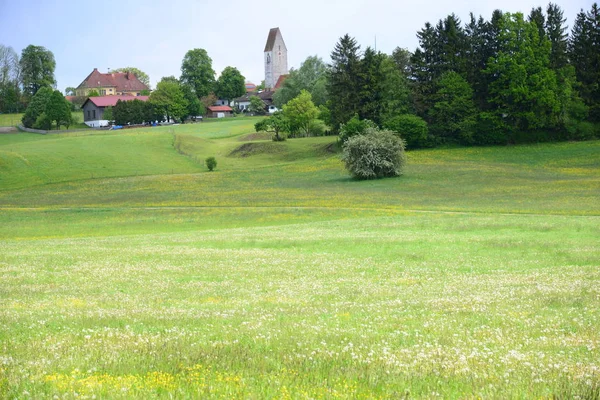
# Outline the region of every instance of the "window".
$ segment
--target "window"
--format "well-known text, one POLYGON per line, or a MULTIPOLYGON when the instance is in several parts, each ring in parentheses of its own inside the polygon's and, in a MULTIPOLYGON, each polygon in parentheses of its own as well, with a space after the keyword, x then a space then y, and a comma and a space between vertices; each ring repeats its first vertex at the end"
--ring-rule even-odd
POLYGON ((89 110, 87 110, 87 118, 88 120, 91 119, 91 111, 89 110))
POLYGON ((93 110, 93 119, 96 119, 96 110, 93 110))
POLYGON ((106 95, 106 90, 105 89, 101 89, 100 91, 100 95, 106 95))

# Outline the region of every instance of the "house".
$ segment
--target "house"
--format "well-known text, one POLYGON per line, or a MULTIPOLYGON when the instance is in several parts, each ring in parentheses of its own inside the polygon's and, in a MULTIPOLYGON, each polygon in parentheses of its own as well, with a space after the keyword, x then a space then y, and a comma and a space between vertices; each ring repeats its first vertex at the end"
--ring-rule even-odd
POLYGON ((76 96, 87 96, 91 90, 97 90, 101 96, 110 95, 118 95, 141 96, 143 91, 149 90, 148 86, 143 83, 131 72, 100 73, 97 68, 95 68, 76 89, 76 96))
POLYGON ((136 100, 145 101, 149 100, 149 96, 136 96, 126 95, 116 96, 108 96, 90 97, 84 102, 82 106, 84 117, 84 123, 91 127, 100 127, 109 125, 109 121, 103 118, 105 107, 113 107, 117 104, 117 100, 126 101, 136 100))
POLYGON ((208 107, 208 111, 207 116, 210 117, 216 118, 231 117, 233 112, 232 108, 228 106, 220 105, 222 106, 212 106, 208 107))
POLYGON ((273 103, 273 95, 276 91, 261 91, 255 92, 248 93, 238 98, 234 99, 232 103, 242 112, 247 112, 250 105, 250 97, 255 96, 259 97, 265 105, 265 112, 272 113, 278 111, 277 107, 273 103))

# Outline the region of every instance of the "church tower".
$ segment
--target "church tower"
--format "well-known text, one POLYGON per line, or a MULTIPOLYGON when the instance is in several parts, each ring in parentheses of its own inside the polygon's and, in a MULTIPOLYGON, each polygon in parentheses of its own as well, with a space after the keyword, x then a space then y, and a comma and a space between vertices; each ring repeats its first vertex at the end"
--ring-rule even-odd
POLYGON ((272 90, 278 81, 280 76, 288 74, 287 53, 287 49, 279 28, 272 28, 269 33, 265 47, 264 52, 265 78, 265 86, 268 90, 272 90))

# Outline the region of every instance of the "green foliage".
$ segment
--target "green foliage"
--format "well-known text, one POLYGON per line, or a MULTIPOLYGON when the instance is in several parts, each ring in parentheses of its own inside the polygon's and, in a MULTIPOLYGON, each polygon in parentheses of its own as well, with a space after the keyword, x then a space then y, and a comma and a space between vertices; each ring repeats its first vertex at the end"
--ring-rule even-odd
POLYGON ((346 34, 336 44, 331 54, 331 65, 328 74, 326 86, 330 101, 328 104, 331 117, 331 125, 334 132, 338 133, 341 125, 349 121, 353 115, 358 114, 359 110, 359 95, 358 76, 360 72, 360 61, 359 52, 360 48, 355 39, 346 34))
POLYGON ((111 106, 109 106, 105 108, 103 114, 103 119, 110 121, 112 121, 114 120, 113 107, 111 106))
POLYGON ((438 90, 435 96, 435 103, 433 107, 430 111, 431 127, 433 134, 444 142, 460 142, 466 144, 472 144, 475 125, 476 110, 473 100, 473 91, 467 81, 456 72, 450 71, 442 75, 438 83, 438 90))
MULTIPOLYGON (((165 115, 163 107, 155 105, 149 102, 146 102, 136 99, 126 101, 118 100, 116 104, 112 109, 112 117, 116 125, 141 124, 143 123, 157 120, 162 121, 165 115)), ((105 109, 104 119, 110 119, 106 117, 106 111, 105 109)))
POLYGON ((191 87, 198 98, 207 96, 214 90, 215 84, 215 73, 212 67, 212 60, 204 49, 200 49, 196 48, 188 51, 184 57, 181 68, 181 82, 191 87))
POLYGON ((149 101, 152 104, 158 109, 162 110, 164 114, 169 118, 173 117, 181 120, 190 115, 188 109, 189 103, 184 94, 184 90, 178 81, 167 78, 168 79, 162 79, 157 85, 157 87, 150 96, 149 101))
POLYGON ((316 56, 309 56, 301 65, 298 70, 292 69, 283 83, 282 87, 276 91, 273 97, 274 104, 280 109, 292 99, 298 96, 303 89, 311 93, 314 104, 318 106, 324 105, 327 100, 326 77, 327 67, 323 60, 316 56))
POLYGON ((246 93, 245 82, 245 78, 236 68, 228 66, 223 70, 216 83, 215 94, 220 98, 228 100, 230 103, 235 98, 242 96, 246 93))
POLYGON ((377 125, 373 122, 369 120, 361 120, 356 113, 352 118, 345 123, 340 126, 339 136, 342 142, 346 142, 350 138, 357 135, 361 135, 365 133, 369 129, 376 129, 377 125))
POLYGON ((28 106, 22 119, 23 125, 28 128, 33 128, 39 116, 46 111, 46 106, 49 100, 53 93, 53 91, 49 86, 45 86, 39 89, 34 96, 28 106))
POLYGON ((42 130, 50 130, 52 127, 52 119, 45 113, 47 112, 43 112, 37 117, 35 122, 32 127, 32 128, 42 130))
POLYGON ((405 140, 407 148, 415 148, 427 146, 428 134, 429 130, 426 121, 416 115, 408 114, 404 114, 391 118, 384 123, 384 127, 394 132, 398 133, 401 138, 405 140))
POLYGON ((215 158, 216 157, 210 157, 206 158, 205 163, 209 171, 213 171, 216 167, 217 166, 217 162, 215 158))
POLYGON ((183 93, 184 99, 188 101, 187 112, 187 116, 199 116, 205 114, 204 109, 202 104, 191 88, 187 85, 181 85, 181 89, 183 93))
POLYGON ((283 107, 283 111, 285 118, 289 121, 292 132, 296 133, 297 132, 305 136, 310 136, 310 128, 311 122, 315 120, 319 115, 319 111, 312 101, 312 96, 308 91, 302 90, 298 96, 290 101, 283 107))
POLYGON ((500 49, 494 61, 489 64, 485 72, 495 78, 490 87, 491 103, 495 106, 497 115, 502 116, 506 128, 515 131, 523 131, 548 128, 552 128, 553 116, 560 108, 557 95, 557 86, 556 73, 549 68, 549 58, 552 46, 546 37, 540 38, 538 32, 538 27, 533 23, 525 21, 520 13, 515 14, 505 13, 501 21, 502 30, 500 34, 500 49))
POLYGON ((401 173, 406 160, 404 152, 405 145, 403 140, 398 137, 394 132, 383 130, 368 128, 364 134, 351 137, 343 144, 343 151, 342 160, 345 164, 346 168, 353 177, 357 179, 374 179, 378 178, 399 176, 401 173))
POLYGON ((494 113, 490 112, 480 112, 477 116, 475 132, 473 139, 473 144, 480 145, 493 145, 506 144, 508 140, 508 134, 504 124, 500 117, 494 113))
MULTIPOLYGON (((151 88, 149 75, 135 67, 125 67, 123 68, 118 68, 112 71, 113 72, 129 73, 133 73, 139 81, 146 85, 149 89, 151 88)), ((143 94, 141 95, 145 95, 147 94, 143 94)))
POLYGON ((325 135, 327 131, 327 127, 324 121, 323 121, 319 119, 315 119, 311 121, 310 121, 308 129, 309 133, 309 136, 323 136, 325 135))
POLYGON ((92 90, 89 90, 86 97, 96 97, 100 96, 99 91, 95 89, 90 89, 92 90))
POLYGON ((68 96, 75 96, 76 94, 76 88, 74 87, 69 87, 65 88, 65 95, 68 96))
POLYGON ((24 93, 29 96, 34 96, 40 88, 45 87, 53 88, 56 84, 54 74, 56 63, 52 52, 41 46, 28 45, 22 52, 20 61, 21 75, 21 79, 24 93))
POLYGON ((289 120, 285 117, 283 113, 279 111, 275 113, 271 116, 267 118, 261 120, 255 123, 255 132, 272 132, 274 133, 272 137, 273 141, 284 141, 287 139, 287 135, 290 131, 290 124, 289 120))
POLYGON ((265 104, 263 100, 262 100, 257 96, 250 96, 249 100, 250 104, 248 108, 248 111, 256 115, 264 115, 266 111, 265 110, 265 104))
POLYGON ((60 129, 60 125, 63 124, 68 127, 72 121, 71 113, 71 109, 69 104, 60 91, 56 90, 51 94, 46 104, 45 113, 47 117, 52 121, 56 123, 57 130, 60 129))

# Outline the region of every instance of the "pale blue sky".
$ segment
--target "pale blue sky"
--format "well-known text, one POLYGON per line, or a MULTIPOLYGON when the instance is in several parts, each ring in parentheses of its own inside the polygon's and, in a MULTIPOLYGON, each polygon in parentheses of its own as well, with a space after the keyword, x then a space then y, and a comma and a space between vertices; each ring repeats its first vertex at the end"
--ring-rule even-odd
MULTIPOLYGON (((280 27, 288 49, 288 65, 297 68, 308 55, 318 55, 328 62, 330 52, 340 36, 348 33, 356 38, 363 48, 373 44, 376 35, 378 49, 389 54, 397 45, 414 51, 417 45, 416 33, 428 21, 433 23, 453 12, 466 22, 470 11, 489 19, 494 9, 528 14, 532 7, 546 7, 547 2, 524 0, 487 1, 483 0, 428 1, 342 0, 263 1, 259 2, 233 0, 217 1, 196 0, 142 1, 110 0, 85 2, 81 1, 0 0, 0 43, 11 46, 19 53, 29 44, 44 46, 54 53, 57 65, 55 73, 59 89, 78 85, 96 67, 102 72, 119 67, 134 66, 149 74, 153 87, 162 76, 179 76, 182 58, 189 49, 204 48, 212 59, 217 74, 226 66, 236 66, 247 79, 258 84, 264 78, 263 51, 269 28, 280 27)), ((592 0, 570 0, 557 2, 564 12, 570 29, 577 13, 582 8, 590 10, 592 0)))

